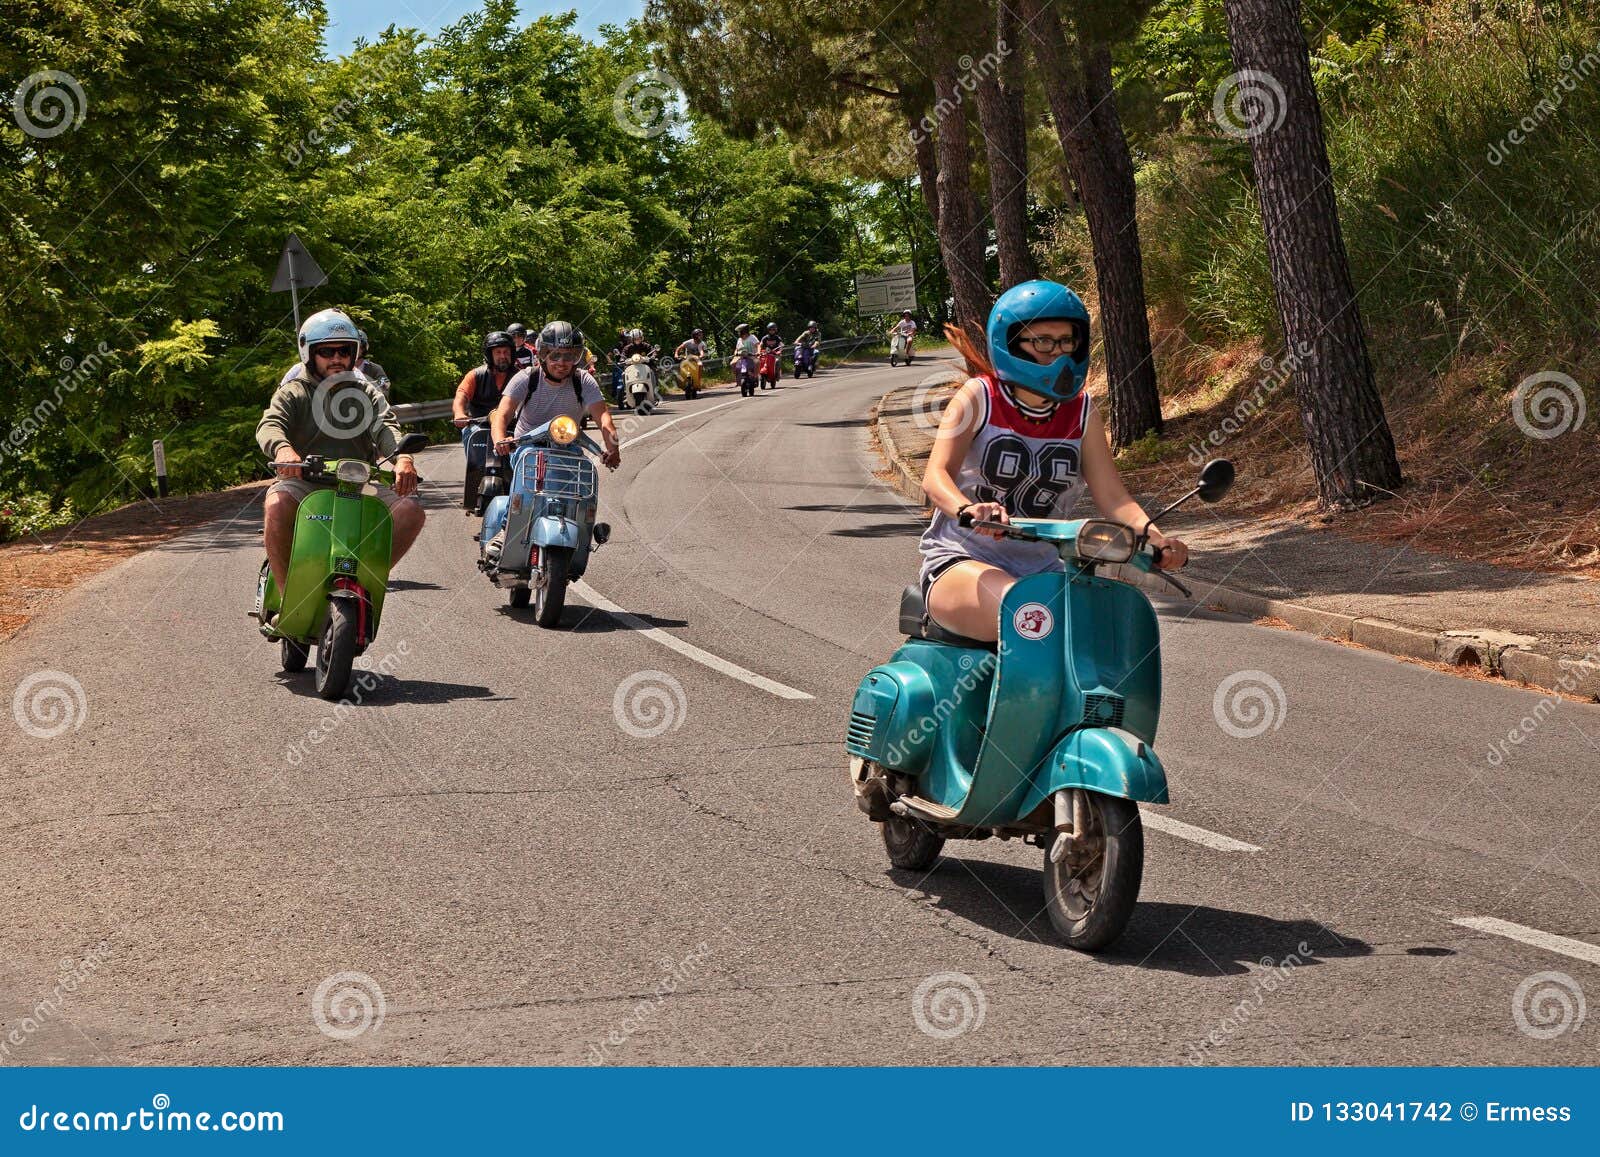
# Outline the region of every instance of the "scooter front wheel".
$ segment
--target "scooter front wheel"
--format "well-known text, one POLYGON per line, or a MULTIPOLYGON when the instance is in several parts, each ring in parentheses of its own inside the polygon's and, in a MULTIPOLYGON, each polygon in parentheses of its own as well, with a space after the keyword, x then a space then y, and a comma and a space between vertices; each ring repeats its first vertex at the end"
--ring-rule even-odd
POLYGON ((569 576, 571 551, 567 549, 547 549, 545 553, 545 581, 536 591, 535 609, 537 624, 543 627, 555 627, 559 624, 564 605, 569 576))
POLYGON ((315 675, 316 691, 325 699, 336 700, 343 697, 349 686, 357 644, 358 609, 352 600, 345 598, 330 599, 327 621, 318 646, 315 675))
POLYGON ((893 867, 910 870, 925 870, 934 865, 946 841, 920 822, 899 816, 893 816, 882 823, 882 838, 893 867))
POLYGON ((1051 847, 1045 851, 1044 882, 1046 909, 1055 932, 1070 946, 1081 951, 1095 951, 1110 944, 1122 934, 1134 911, 1142 880, 1143 854, 1142 824, 1136 802, 1095 792, 1085 792, 1086 829, 1057 860, 1051 847))

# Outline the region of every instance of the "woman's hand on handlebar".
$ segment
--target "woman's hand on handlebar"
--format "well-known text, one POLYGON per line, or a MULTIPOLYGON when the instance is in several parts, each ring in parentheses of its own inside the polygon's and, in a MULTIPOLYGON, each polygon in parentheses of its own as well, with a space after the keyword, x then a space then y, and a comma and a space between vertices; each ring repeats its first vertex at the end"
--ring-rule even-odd
POLYGON ((508 438, 499 440, 494 443, 494 451, 496 455, 501 456, 509 455, 515 447, 515 440, 508 438))
MULTIPOLYGON (((1009 523, 1009 516, 1002 504, 993 502, 981 502, 968 505, 963 512, 963 520, 971 523, 990 522, 1009 523)), ((996 539, 1005 538, 1004 531, 993 528, 975 526, 971 527, 978 533, 996 539)))
POLYGON ((1188 547, 1181 539, 1166 537, 1152 530, 1149 534, 1149 543, 1155 550, 1154 561, 1157 568, 1164 570, 1176 570, 1184 567, 1188 559, 1188 547))

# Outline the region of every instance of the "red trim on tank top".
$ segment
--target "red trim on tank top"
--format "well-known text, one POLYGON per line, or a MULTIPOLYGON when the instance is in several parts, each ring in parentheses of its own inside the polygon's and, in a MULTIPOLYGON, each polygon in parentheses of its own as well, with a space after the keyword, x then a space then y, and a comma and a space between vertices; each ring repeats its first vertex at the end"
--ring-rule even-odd
POLYGON ((989 403, 989 423, 1033 438, 1064 439, 1079 439, 1083 436, 1088 397, 1087 393, 1082 391, 1072 399, 1060 402, 1048 417, 1032 418, 1015 404, 993 374, 980 375, 986 386, 989 403))

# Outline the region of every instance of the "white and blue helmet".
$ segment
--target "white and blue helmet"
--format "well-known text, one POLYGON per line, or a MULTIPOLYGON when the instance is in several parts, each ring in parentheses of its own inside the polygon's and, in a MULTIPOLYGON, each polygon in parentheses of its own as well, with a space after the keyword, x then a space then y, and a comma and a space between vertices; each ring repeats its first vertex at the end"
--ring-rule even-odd
POLYGON ((305 319, 298 332, 298 348, 302 362, 310 369, 312 352, 315 346, 331 342, 347 342, 361 346, 361 332, 351 319, 341 311, 329 308, 318 312, 305 319))

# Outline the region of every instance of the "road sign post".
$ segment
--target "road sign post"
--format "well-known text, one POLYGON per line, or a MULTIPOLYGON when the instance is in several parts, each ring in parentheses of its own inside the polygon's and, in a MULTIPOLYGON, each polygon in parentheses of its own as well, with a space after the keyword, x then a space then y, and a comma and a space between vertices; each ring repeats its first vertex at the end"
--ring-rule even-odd
POLYGON ((296 234, 291 233, 284 245, 271 287, 271 292, 291 292, 296 335, 300 329, 300 314, 298 300, 298 290, 302 288, 313 288, 327 283, 327 276, 310 254, 296 234))

